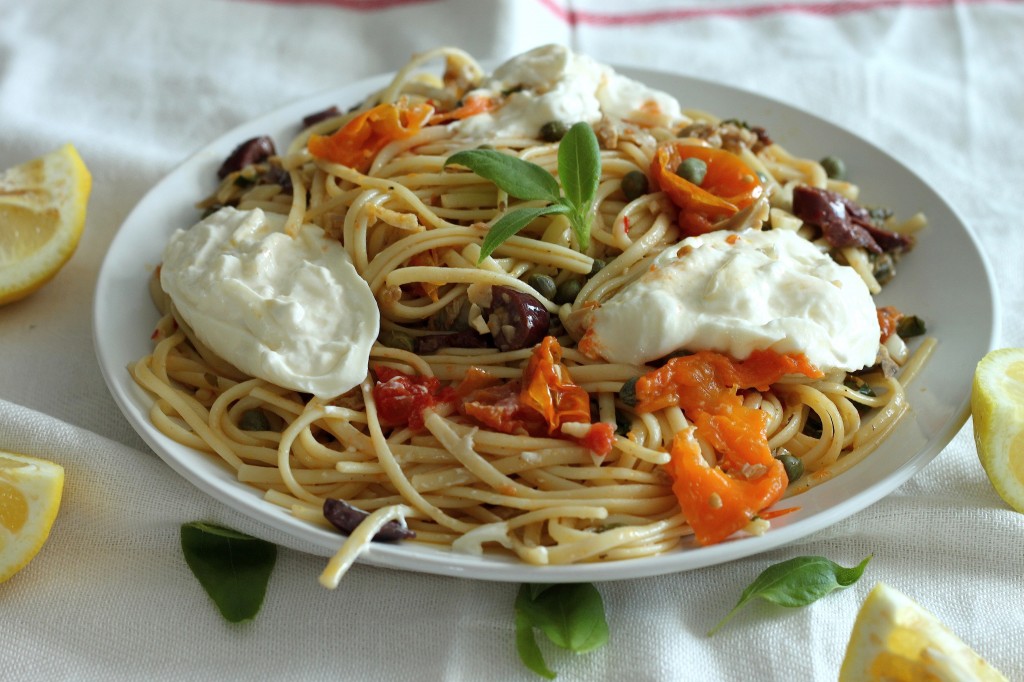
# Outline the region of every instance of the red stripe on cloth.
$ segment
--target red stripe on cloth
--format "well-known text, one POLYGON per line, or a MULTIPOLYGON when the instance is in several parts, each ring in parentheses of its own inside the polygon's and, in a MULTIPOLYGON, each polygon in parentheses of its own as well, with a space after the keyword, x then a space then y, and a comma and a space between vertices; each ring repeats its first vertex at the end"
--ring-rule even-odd
POLYGON ((667 9, 630 13, 591 12, 574 10, 564 7, 556 0, 537 0, 557 17, 571 25, 612 26, 649 24, 670 21, 681 21, 713 17, 754 18, 783 13, 802 13, 831 16, 899 7, 945 7, 957 5, 1007 3, 1016 0, 873 0, 801 3, 797 2, 780 2, 738 7, 712 7, 688 9, 667 9))
POLYGON ((439 0, 242 0, 260 2, 268 4, 289 5, 323 5, 358 11, 372 11, 392 9, 409 5, 431 3, 439 0))

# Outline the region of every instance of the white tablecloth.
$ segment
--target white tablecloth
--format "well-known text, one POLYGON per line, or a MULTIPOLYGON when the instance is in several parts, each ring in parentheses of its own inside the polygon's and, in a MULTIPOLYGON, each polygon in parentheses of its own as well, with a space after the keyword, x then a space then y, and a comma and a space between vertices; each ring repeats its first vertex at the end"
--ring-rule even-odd
MULTIPOLYGON (((500 59, 545 42, 564 42, 603 61, 677 71, 764 92, 843 125, 883 147, 931 183, 965 218, 992 263, 1001 297, 1002 346, 1024 346, 1024 235, 1019 208, 1024 172, 1020 125, 1024 110, 1024 4, 981 0, 748 1, 588 0, 326 0, 262 2, 238 0, 32 0, 0 0, 0 168, 14 165, 72 141, 95 176, 87 224, 79 250, 54 281, 30 298, 0 310, 0 448, 51 458, 67 467, 65 499, 51 538, 37 559, 0 588, 0 680, 251 679, 536 679, 515 656, 512 606, 517 585, 437 577, 357 565, 333 593, 316 583, 323 559, 282 549, 261 615, 242 626, 224 623, 185 565, 177 542, 180 523, 203 518, 253 532, 253 523, 197 491, 151 453, 120 414, 100 377, 91 339, 91 308, 98 267, 122 220, 150 186, 194 150, 238 123, 306 95, 401 66, 412 52, 443 44, 458 45, 481 59, 500 59)), ((1024 679, 1024 519, 997 498, 977 461, 969 423, 930 465, 896 492, 856 515, 795 545, 716 567, 655 578, 601 584, 612 637, 605 648, 579 657, 547 646, 548 662, 565 680, 604 679, 835 679, 858 607, 874 582, 885 581, 923 603, 1011 679, 1024 679), (821 554, 847 566, 874 554, 863 581, 806 609, 785 610, 762 603, 749 607, 711 640, 703 634, 730 608, 745 585, 768 564, 801 554, 821 554)))

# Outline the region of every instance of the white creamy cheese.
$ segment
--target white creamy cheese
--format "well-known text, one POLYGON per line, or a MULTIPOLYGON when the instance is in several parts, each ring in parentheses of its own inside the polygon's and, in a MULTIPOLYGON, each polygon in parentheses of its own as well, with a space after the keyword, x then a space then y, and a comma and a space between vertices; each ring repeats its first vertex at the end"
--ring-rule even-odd
POLYGON ((880 334, 875 305, 862 279, 850 267, 839 265, 811 243, 789 230, 757 231, 749 230, 741 232, 720 231, 686 239, 657 255, 649 269, 597 308, 586 324, 596 351, 609 361, 636 364, 647 362, 681 349, 718 351, 743 360, 753 351, 770 349, 780 353, 802 353, 819 369, 857 370, 875 362, 880 334))
POLYGON ((343 247, 315 225, 304 225, 293 239, 283 232, 284 217, 259 210, 243 211, 225 207, 187 230, 177 230, 165 248, 159 279, 181 316, 205 345, 243 372, 281 386, 327 398, 338 396, 361 382, 366 375, 370 348, 379 330, 379 311, 368 284, 359 276, 343 247))
POLYGON ((506 92, 503 105, 494 112, 475 115, 453 125, 458 137, 481 138, 491 136, 536 137, 542 125, 552 121, 560 121, 570 125, 577 122, 597 123, 603 116, 650 126, 671 126, 683 119, 679 103, 668 94, 647 87, 584 55, 578 55, 562 45, 546 45, 516 56, 496 69, 480 88, 466 95, 499 96, 506 92))

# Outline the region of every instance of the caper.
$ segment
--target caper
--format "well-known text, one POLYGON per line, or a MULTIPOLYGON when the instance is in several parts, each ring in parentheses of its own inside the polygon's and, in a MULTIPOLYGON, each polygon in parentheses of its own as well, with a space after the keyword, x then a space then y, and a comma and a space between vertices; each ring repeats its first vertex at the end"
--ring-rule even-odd
POLYGON ((595 258, 593 261, 591 270, 588 277, 593 277, 599 272, 606 266, 606 262, 604 260, 595 258))
POLYGON ((904 339, 915 337, 926 333, 926 326, 923 320, 915 315, 906 315, 900 319, 897 324, 896 331, 899 336, 904 339))
POLYGON ((702 160, 694 157, 690 157, 682 161, 676 169, 676 174, 682 178, 696 185, 700 186, 703 182, 707 172, 707 164, 702 160))
POLYGON ((790 483, 794 482, 803 475, 804 469, 803 462, 798 458, 792 455, 789 451, 784 448, 780 448, 775 456, 783 465, 790 483))
POLYGON ((628 406, 632 407, 637 404, 636 385, 639 377, 633 377, 625 382, 619 391, 619 399, 628 406))
POLYGON ((238 426, 241 430, 248 431, 270 431, 270 424, 268 418, 262 410, 258 409, 252 409, 244 411, 239 420, 238 426))
POLYGON ((540 129, 539 135, 541 139, 550 142, 557 142, 561 140, 569 130, 569 125, 563 121, 556 120, 545 123, 540 129))
POLYGON ((476 149, 481 150, 494 150, 495 148, 494 146, 490 144, 485 143, 477 146, 476 149))
POLYGON ((632 170, 622 177, 620 188, 628 201, 633 201, 642 196, 648 193, 649 185, 646 174, 638 170, 632 170))
POLYGON ((387 330, 380 333, 379 340, 381 344, 389 347, 410 352, 414 352, 414 340, 409 334, 395 330, 387 330))
POLYGON ((574 302, 579 293, 582 288, 582 283, 577 279, 568 279, 558 285, 554 301, 560 305, 574 302))
POLYGON ((820 160, 821 165, 830 179, 843 180, 846 178, 846 166, 842 159, 834 156, 828 156, 820 160))
POLYGON ((557 286, 553 278, 547 275, 537 273, 530 276, 527 280, 527 284, 535 290, 543 297, 549 300, 553 300, 557 294, 557 286))

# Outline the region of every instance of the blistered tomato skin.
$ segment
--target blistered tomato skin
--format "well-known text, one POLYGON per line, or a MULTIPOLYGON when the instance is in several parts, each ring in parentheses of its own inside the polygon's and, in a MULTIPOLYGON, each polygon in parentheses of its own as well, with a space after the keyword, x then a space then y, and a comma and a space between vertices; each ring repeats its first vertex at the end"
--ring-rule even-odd
POLYGON ((456 399, 455 390, 449 387, 442 387, 440 382, 436 377, 412 376, 388 367, 380 367, 376 369, 378 379, 373 388, 373 396, 380 422, 388 427, 407 426, 415 430, 423 429, 423 412, 427 409, 445 403, 454 403, 456 399))
POLYGON ((657 186, 665 193, 679 209, 679 225, 686 236, 694 236, 713 231, 717 222, 729 218, 761 197, 765 190, 755 173, 736 155, 724 150, 679 143, 669 143, 659 147, 651 166, 651 173, 657 186), (705 165, 706 171, 699 186, 681 176, 675 171, 688 159, 700 160, 705 165))

